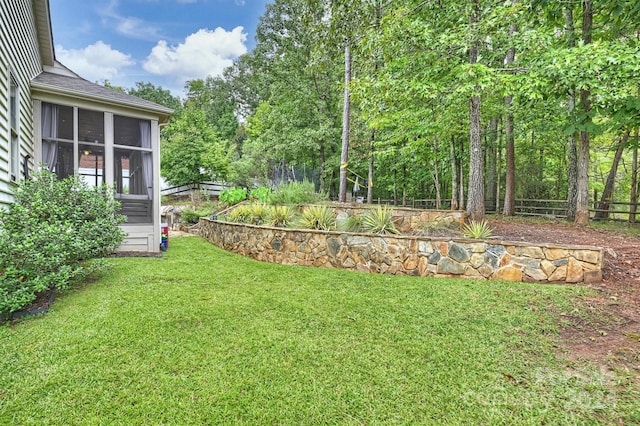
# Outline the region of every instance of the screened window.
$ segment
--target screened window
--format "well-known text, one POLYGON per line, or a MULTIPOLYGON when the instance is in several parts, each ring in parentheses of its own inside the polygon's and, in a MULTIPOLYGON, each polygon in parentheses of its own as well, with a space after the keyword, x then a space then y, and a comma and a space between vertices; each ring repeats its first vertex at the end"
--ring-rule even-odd
POLYGON ((126 215, 128 223, 152 223, 153 177, 153 159, 151 147, 151 125, 150 121, 121 116, 114 116, 114 172, 116 191, 122 205, 122 213, 126 215))

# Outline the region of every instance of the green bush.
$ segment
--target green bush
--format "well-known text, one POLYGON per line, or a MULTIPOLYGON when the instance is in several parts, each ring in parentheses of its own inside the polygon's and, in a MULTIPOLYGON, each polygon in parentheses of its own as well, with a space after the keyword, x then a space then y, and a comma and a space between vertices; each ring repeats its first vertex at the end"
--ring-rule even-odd
POLYGON ((82 278, 88 272, 89 264, 84 261, 111 253, 120 245, 126 234, 118 227, 125 219, 118 212, 120 205, 113 197, 111 190, 106 187, 92 188, 77 178, 58 179, 50 172, 34 173, 33 180, 25 180, 20 183, 15 194, 15 200, 6 211, 0 211, 0 313, 10 313, 21 309, 33 301, 38 293, 50 289, 65 289, 76 279, 82 278))
POLYGON ((271 195, 271 191, 269 188, 265 187, 260 187, 253 189, 250 193, 250 197, 252 200, 256 200, 260 202, 261 203, 268 203, 271 195))
POLYGON ((225 205, 230 206, 237 204, 247 199, 247 192, 246 188, 235 187, 225 189, 220 193, 219 198, 225 205))
POLYGON ((211 216, 212 210, 196 210, 186 209, 181 212, 181 218, 184 223, 195 224, 199 222, 199 217, 207 217, 211 216))
POLYGON ((317 203, 328 200, 328 194, 316 193, 313 183, 306 181, 302 182, 291 182, 285 185, 278 186, 271 195, 269 201, 271 204, 278 205, 285 205, 290 204, 297 205, 317 203))

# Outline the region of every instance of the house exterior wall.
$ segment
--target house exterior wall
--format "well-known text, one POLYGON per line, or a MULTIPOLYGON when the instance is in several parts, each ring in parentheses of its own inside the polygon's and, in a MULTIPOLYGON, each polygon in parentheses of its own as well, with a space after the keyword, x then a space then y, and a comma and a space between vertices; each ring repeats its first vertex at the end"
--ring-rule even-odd
POLYGON ((102 104, 72 97, 39 93, 35 93, 33 105, 35 120, 35 164, 42 164, 42 147, 41 116, 42 102, 104 112, 105 122, 104 133, 105 158, 105 183, 111 187, 115 184, 113 149, 114 145, 113 116, 118 115, 151 121, 151 145, 153 160, 153 179, 152 222, 139 224, 124 224, 120 227, 127 233, 127 237, 120 247, 119 251, 159 252, 160 242, 160 159, 160 134, 157 116, 126 108, 120 108, 107 104, 102 104))
MULTIPOLYGON (((33 147, 34 130, 32 105, 30 87, 30 81, 43 70, 43 66, 39 51, 35 17, 31 0, 12 0, 0 2, 0 206, 5 205, 13 201, 13 193, 15 186, 11 179, 10 167, 11 149, 11 133, 9 113, 9 93, 10 81, 12 74, 18 85, 18 115, 19 166, 17 179, 21 178, 22 162, 26 155, 34 156, 33 147)), ((31 167, 35 164, 30 160, 31 167)))

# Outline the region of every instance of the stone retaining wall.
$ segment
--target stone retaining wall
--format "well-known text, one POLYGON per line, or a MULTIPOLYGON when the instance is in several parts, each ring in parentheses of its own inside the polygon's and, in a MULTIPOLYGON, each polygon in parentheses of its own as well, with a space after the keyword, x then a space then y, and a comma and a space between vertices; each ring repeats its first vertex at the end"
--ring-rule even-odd
POLYGON ((586 283, 601 281, 604 261, 604 250, 598 247, 578 246, 538 245, 518 242, 486 241, 479 240, 379 235, 266 227, 217 221, 200 218, 200 232, 203 237, 221 248, 260 260, 274 263, 346 269, 374 273, 421 276, 456 277, 512 281, 586 283))
MULTIPOLYGON (((461 225, 465 223, 466 215, 464 211, 412 209, 413 208, 392 207, 392 217, 395 227, 403 234, 421 231, 425 224, 451 224, 456 223, 461 225)), ((352 204, 334 204, 332 205, 339 219, 342 213, 360 215, 369 210, 377 208, 377 206, 352 204)))

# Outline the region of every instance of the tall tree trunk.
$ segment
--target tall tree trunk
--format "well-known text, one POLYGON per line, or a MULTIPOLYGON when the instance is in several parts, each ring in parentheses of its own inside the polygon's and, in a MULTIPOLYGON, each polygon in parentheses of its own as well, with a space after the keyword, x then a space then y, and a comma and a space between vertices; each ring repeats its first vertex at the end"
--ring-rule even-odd
POLYGON ((577 144, 575 135, 574 134, 567 136, 568 157, 568 168, 567 173, 568 185, 567 208, 567 220, 573 221, 575 218, 577 206, 578 181, 577 150, 577 144))
MULTIPOLYGON (((575 220, 577 205, 578 180, 577 151, 577 139, 575 134, 571 134, 567 137, 568 159, 568 164, 567 177, 568 183, 567 206, 567 220, 571 221, 575 220)), ((565 11, 565 29, 568 47, 572 48, 575 47, 575 32, 573 14, 573 9, 569 6, 565 11)), ((567 108, 570 118, 574 113, 576 100, 575 95, 575 90, 572 90, 567 99, 567 108)))
POLYGON ((464 154, 464 141, 461 137, 460 142, 460 157, 458 158, 459 166, 459 181, 458 190, 459 188, 458 201, 459 209, 464 210, 465 208, 465 203, 464 180, 465 172, 464 167, 464 163, 462 159, 464 154))
POLYGON ((407 188, 407 172, 406 165, 403 164, 402 175, 403 178, 402 183, 402 207, 406 206, 407 188))
MULTIPOLYGON (((375 150, 375 143, 376 131, 371 129, 369 159, 367 193, 367 203, 371 204, 373 201, 374 173, 374 164, 375 160, 374 156, 375 150)), ((380 25, 382 17, 382 6, 381 2, 376 2, 375 7, 375 27, 376 31, 380 29, 380 25)), ((377 55, 374 59, 374 78, 377 78, 379 67, 379 58, 377 55)))
POLYGON ((486 179, 487 183, 486 188, 486 194, 487 200, 491 200, 495 206, 497 187, 497 160, 498 118, 496 116, 490 120, 486 137, 486 147, 485 151, 487 155, 486 162, 486 179))
MULTIPOLYGON (((578 180, 576 213, 574 222, 578 225, 586 226, 589 222, 589 173, 590 151, 590 136, 589 132, 581 129, 577 154, 578 162, 578 180)), ((592 0, 583 0, 582 29, 582 36, 584 44, 590 44, 592 40, 593 6, 592 0)), ((591 123, 591 96, 589 88, 584 88, 580 90, 580 101, 585 117, 583 127, 591 123)))
POLYGON ((375 130, 372 130, 370 140, 369 165, 368 170, 367 195, 367 203, 371 204, 373 200, 373 190, 374 168, 374 163, 375 141, 375 130))
MULTIPOLYGON (((438 163, 438 159, 436 158, 434 159, 433 170, 434 183, 436 194, 436 209, 441 209, 441 193, 438 163)), ((438 140, 437 137, 434 141, 434 152, 438 152, 438 140)))
POLYGON ((349 43, 345 43, 345 62, 344 85, 343 116, 342 143, 340 174, 339 202, 346 202, 347 184, 348 150, 349 146, 350 118, 350 93, 349 86, 351 79, 351 55, 349 43))
MULTIPOLYGON (((631 185, 630 196, 630 204, 631 202, 629 220, 631 223, 635 223, 636 219, 637 206, 638 202, 638 194, 640 191, 640 183, 638 183, 638 146, 636 145, 633 150, 632 165, 631 185)), ((637 130, 635 137, 637 142, 639 135, 637 130)))
POLYGON ((322 141, 319 148, 320 163, 319 180, 319 188, 321 193, 326 192, 326 181, 325 177, 326 167, 326 159, 325 146, 322 141))
POLYGON ((502 164, 502 131, 500 130, 498 134, 497 160, 497 176, 496 195, 495 206, 496 214, 500 214, 500 202, 501 186, 502 164))
POLYGON ((620 160, 624 151, 625 146, 629 139, 630 131, 627 130, 621 139, 615 153, 611 168, 609 172, 601 198, 601 199, 598 205, 598 210, 595 214, 595 219, 609 219, 609 212, 608 212, 613 196, 616 174, 617 176, 617 171, 620 160))
MULTIPOLYGON (((506 112, 505 117, 505 158, 506 164, 505 187, 505 194, 503 210, 503 214, 507 216, 513 216, 515 213, 515 150, 514 124, 514 118, 512 108, 513 95, 509 95, 504 98, 506 112)), ((508 50, 505 60, 505 66, 507 67, 515 61, 515 47, 511 46, 508 50)), ((509 30, 509 37, 512 38, 517 30, 517 25, 511 24, 509 30)), ((519 0, 512 0, 514 6, 519 0)))
POLYGON ((450 144, 450 164, 452 184, 451 193, 451 210, 459 210, 458 197, 458 167, 456 159, 455 144, 455 137, 451 135, 450 144))
MULTIPOLYGON (((470 164, 467 201, 467 212, 472 220, 479 221, 484 219, 485 210, 484 205, 484 189, 483 166, 482 143, 481 120, 481 98, 478 94, 470 97, 469 102, 469 114, 470 164)), ((476 32, 480 17, 479 0, 472 0, 473 9, 469 17, 471 31, 476 32)), ((472 66, 477 63, 480 44, 477 35, 473 41, 469 50, 469 62, 472 66)), ((480 88, 476 86, 476 91, 479 92, 480 88)))

